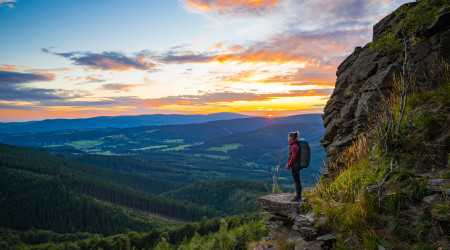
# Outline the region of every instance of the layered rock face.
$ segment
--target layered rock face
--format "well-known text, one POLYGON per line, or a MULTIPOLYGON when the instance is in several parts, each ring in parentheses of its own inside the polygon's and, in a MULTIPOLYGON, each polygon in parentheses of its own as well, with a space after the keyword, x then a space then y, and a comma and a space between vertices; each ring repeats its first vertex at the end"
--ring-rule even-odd
MULTIPOLYGON (((270 233, 265 239, 269 241, 284 241, 293 244, 296 249, 331 249, 332 245, 335 240, 335 235, 331 234, 327 234, 323 235, 317 230, 316 225, 321 223, 314 213, 299 214, 299 202, 290 202, 294 198, 293 194, 286 193, 282 194, 274 194, 261 197, 256 200, 267 212, 262 214, 266 219, 266 227, 270 233)), ((254 250, 272 249, 266 246, 261 245, 254 250)))
MULTIPOLYGON (((371 128, 367 127, 370 113, 377 113, 380 100, 380 90, 384 95, 392 88, 393 76, 400 73, 401 65, 398 59, 401 52, 391 55, 387 55, 380 51, 372 51, 367 44, 364 48, 358 47, 341 63, 337 70, 337 78, 334 91, 324 109, 323 119, 326 130, 321 144, 325 149, 327 156, 327 165, 338 160, 339 154, 362 134, 371 128)), ((420 88, 429 87, 434 84, 439 63, 442 59, 450 63, 450 9, 445 9, 440 12, 436 21, 421 32, 422 39, 411 49, 409 54, 412 67, 417 68, 415 76, 420 88)), ((396 26, 403 17, 399 15, 397 10, 383 19, 373 27, 373 42, 389 31, 395 31, 396 26)))

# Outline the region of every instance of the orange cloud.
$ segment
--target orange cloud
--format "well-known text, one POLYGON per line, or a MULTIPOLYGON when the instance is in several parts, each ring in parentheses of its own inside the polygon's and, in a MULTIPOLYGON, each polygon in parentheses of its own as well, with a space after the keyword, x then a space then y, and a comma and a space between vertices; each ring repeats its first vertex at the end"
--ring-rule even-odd
POLYGON ((184 2, 188 8, 194 11, 205 12, 216 12, 220 14, 226 14, 249 13, 255 13, 255 11, 262 12, 266 11, 278 5, 281 0, 188 0, 184 2))
POLYGON ((214 52, 218 50, 223 47, 226 43, 227 42, 222 42, 224 41, 220 42, 219 42, 215 44, 211 47, 209 48, 207 52, 210 53, 214 52))
POLYGON ((222 50, 223 53, 230 53, 239 51, 244 49, 244 47, 240 45, 236 45, 229 47, 226 49, 222 50))
POLYGON ((0 70, 7 71, 20 71, 19 66, 4 64, 3 63, 1 67, 0 65, 0 70))
POLYGON ((70 71, 73 69, 66 67, 62 68, 50 69, 31 69, 31 71, 38 73, 46 73, 63 72, 70 71))
POLYGON ((123 112, 135 109, 137 107, 128 106, 124 106, 104 107, 95 107, 75 106, 53 106, 51 107, 45 107, 44 109, 48 111, 55 112, 69 112, 90 111, 98 111, 117 112, 123 112))
POLYGON ((241 82, 246 80, 256 75, 258 72, 254 70, 246 70, 248 71, 243 71, 238 73, 230 74, 224 75, 226 76, 218 77, 217 79, 222 82, 241 82))
POLYGON ((233 54, 222 54, 214 56, 211 60, 213 61, 217 61, 221 63, 228 62, 253 63, 270 63, 281 64, 291 62, 299 62, 303 63, 306 62, 311 61, 312 58, 300 55, 295 55, 290 53, 286 51, 280 51, 265 49, 260 50, 256 51, 253 49, 249 49, 242 52, 237 53, 233 54))
POLYGON ((264 83, 285 83, 291 85, 314 85, 323 86, 334 87, 336 76, 335 71, 336 73, 337 62, 332 64, 327 64, 309 65, 306 67, 297 69, 297 71, 292 73, 279 74, 275 74, 271 76, 258 81, 264 83))
POLYGON ((106 84, 102 86, 101 90, 111 90, 117 92, 128 92, 133 88, 145 86, 148 86, 148 84, 106 84))
POLYGON ((348 44, 358 44, 366 39, 366 34, 370 31, 367 27, 362 29, 329 32, 321 33, 312 33, 286 32, 273 35, 263 43, 256 43, 249 46, 244 50, 244 46, 236 45, 223 50, 219 53, 214 53, 214 48, 223 46, 222 42, 218 43, 207 51, 203 53, 199 52, 186 51, 182 52, 170 52, 159 58, 163 63, 200 63, 217 62, 224 63, 228 62, 245 63, 252 63, 284 64, 286 63, 319 64, 328 61, 334 60, 350 53, 348 44))
POLYGON ((100 75, 92 75, 88 76, 85 78, 86 82, 91 83, 98 82, 102 82, 106 81, 102 79, 103 75, 99 74, 100 75))
POLYGON ((277 93, 263 94, 247 92, 242 93, 226 91, 222 92, 203 92, 199 95, 192 95, 170 96, 161 98, 151 99, 138 104, 154 108, 164 107, 172 105, 183 106, 192 106, 199 107, 207 105, 228 104, 236 102, 256 102, 267 101, 289 97, 326 97, 330 95, 333 89, 314 89, 312 90, 295 90, 283 93, 277 93))

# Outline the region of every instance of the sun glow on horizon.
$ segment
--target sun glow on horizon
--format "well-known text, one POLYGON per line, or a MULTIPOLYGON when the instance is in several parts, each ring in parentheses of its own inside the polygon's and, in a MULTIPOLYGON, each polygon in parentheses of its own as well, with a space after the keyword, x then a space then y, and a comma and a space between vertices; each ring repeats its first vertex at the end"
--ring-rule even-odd
POLYGON ((57 118, 72 118, 145 114, 204 114, 227 112, 272 117, 306 113, 321 113, 334 88, 337 68, 345 57, 357 46, 363 46, 370 41, 373 24, 378 21, 381 13, 388 13, 407 0, 384 2, 382 6, 372 1, 359 1, 357 6, 368 11, 356 12, 346 11, 356 6, 355 1, 345 0, 338 2, 341 7, 336 11, 336 3, 329 0, 319 4, 315 1, 245 0, 211 0, 145 1, 126 6, 119 0, 108 1, 108 8, 101 2, 80 0, 68 8, 68 2, 43 1, 38 4, 19 0, 16 8, 0 8, 0 21, 10 24, 2 27, 4 38, 0 47, 0 122, 8 122, 57 118), (76 13, 84 12, 86 4, 90 6, 88 11, 96 14, 86 15, 81 21, 76 13), (42 20, 40 12, 48 15, 42 20))

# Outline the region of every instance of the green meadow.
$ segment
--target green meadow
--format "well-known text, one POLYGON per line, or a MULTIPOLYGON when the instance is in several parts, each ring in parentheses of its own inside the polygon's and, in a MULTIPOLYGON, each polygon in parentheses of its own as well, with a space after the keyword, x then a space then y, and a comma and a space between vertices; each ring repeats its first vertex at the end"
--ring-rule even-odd
POLYGON ((235 143, 231 144, 226 144, 219 147, 211 147, 205 150, 214 151, 220 151, 226 153, 228 153, 228 151, 238 149, 239 147, 243 147, 243 145, 239 143, 235 143))

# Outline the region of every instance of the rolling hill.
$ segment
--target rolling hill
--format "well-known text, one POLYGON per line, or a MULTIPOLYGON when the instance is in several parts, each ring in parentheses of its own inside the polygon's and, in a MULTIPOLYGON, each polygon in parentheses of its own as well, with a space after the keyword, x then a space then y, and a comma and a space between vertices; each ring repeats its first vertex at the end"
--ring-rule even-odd
MULTIPOLYGON (((302 171, 302 179, 307 187, 315 184, 316 176, 321 170, 324 154, 319 142, 324 132, 320 115, 316 114, 273 118, 258 117, 215 121, 195 124, 146 126, 118 129, 92 129, 56 131, 33 133, 14 133, 0 134, 0 142, 29 147, 35 147, 62 153, 62 157, 67 157, 96 165, 105 166, 106 162, 118 161, 122 162, 121 158, 110 158, 104 157, 99 160, 80 153, 125 156, 147 160, 155 164, 189 172, 184 179, 186 185, 201 180, 206 180, 214 178, 235 178, 268 181, 267 169, 278 164, 281 155, 287 160, 287 146, 286 136, 291 131, 299 130, 302 136, 309 140, 312 150, 312 163, 310 167, 302 171)), ((285 184, 291 183, 288 171, 282 171, 280 183, 285 184)), ((164 178, 160 175, 154 175, 155 178, 164 178)))
MULTIPOLYGON (((197 220, 205 216, 211 216, 215 213, 210 209, 190 203, 165 198, 131 187, 141 179, 133 179, 128 181, 129 177, 125 175, 118 181, 119 176, 114 171, 61 158, 50 154, 29 149, 0 144, 0 169, 1 173, 0 190, 3 196, 0 200, 1 212, 1 227, 17 229, 26 229, 32 227, 53 230, 57 232, 73 232, 78 231, 99 232, 107 234, 122 232, 129 229, 138 230, 148 230, 151 226, 146 218, 137 220, 126 211, 134 210, 180 220, 197 220), (125 206, 125 210, 120 208, 125 206)), ((164 180, 167 188, 176 188, 169 180, 164 180)), ((161 183, 154 183, 154 185, 161 185, 161 183)))
POLYGON ((217 120, 225 120, 249 117, 249 116, 233 113, 228 113, 224 112, 205 115, 194 115, 162 114, 148 115, 126 116, 103 116, 90 118, 74 119, 50 119, 39 121, 22 122, 0 123, 0 127, 3 133, 40 132, 73 129, 102 128, 121 128, 154 125, 186 124, 195 123, 200 123, 217 120))

